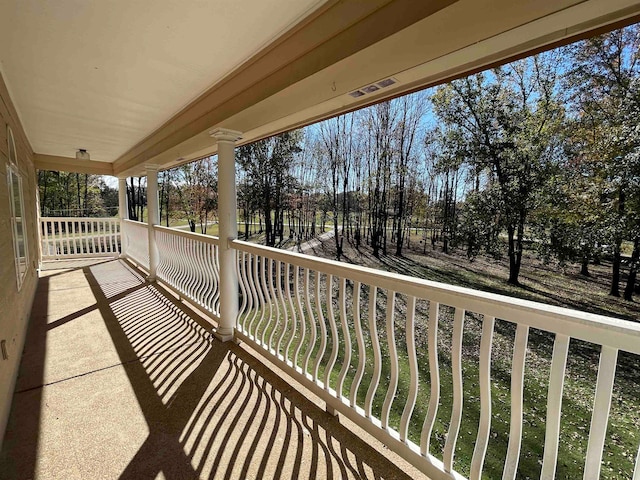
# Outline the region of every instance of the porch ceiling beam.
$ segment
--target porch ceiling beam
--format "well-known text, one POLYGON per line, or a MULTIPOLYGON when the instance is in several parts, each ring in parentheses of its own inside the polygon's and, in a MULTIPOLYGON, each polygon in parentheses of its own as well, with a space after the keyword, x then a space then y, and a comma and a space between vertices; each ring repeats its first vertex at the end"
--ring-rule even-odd
MULTIPOLYGON (((371 45, 456 2, 458 0, 434 0, 428 1, 402 0, 349 0, 345 1, 331 1, 317 12, 207 91, 157 130, 115 161, 114 171, 118 174, 136 167, 202 132, 206 132, 226 119, 246 109, 325 68, 330 66, 371 45)), ((185 158, 193 152, 185 152, 185 158)))
POLYGON ((62 171, 74 173, 81 173, 103 175, 114 175, 113 163, 87 160, 79 160, 75 158, 40 154, 36 153, 34 156, 34 165, 36 169, 43 170, 62 171))

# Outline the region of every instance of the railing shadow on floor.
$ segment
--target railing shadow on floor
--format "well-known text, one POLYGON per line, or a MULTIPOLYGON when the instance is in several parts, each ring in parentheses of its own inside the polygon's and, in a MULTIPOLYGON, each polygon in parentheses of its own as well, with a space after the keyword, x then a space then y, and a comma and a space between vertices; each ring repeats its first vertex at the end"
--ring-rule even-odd
POLYGON ((289 384, 243 347, 230 343, 220 343, 211 336, 209 325, 156 284, 128 292, 125 285, 108 281, 108 266, 86 267, 85 272, 107 328, 149 428, 149 435, 119 477, 123 479, 154 478, 161 473, 167 478, 388 478, 407 479, 411 478, 355 434, 289 384))

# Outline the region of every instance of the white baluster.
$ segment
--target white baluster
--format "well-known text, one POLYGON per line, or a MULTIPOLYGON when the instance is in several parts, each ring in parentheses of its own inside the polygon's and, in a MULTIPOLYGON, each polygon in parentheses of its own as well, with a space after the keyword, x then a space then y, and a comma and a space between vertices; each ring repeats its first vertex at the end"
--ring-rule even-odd
MULTIPOLYGON (((302 305, 299 281, 300 273, 300 268, 296 265, 294 269, 294 287, 295 291, 294 293, 296 301, 297 313, 297 317, 299 318, 300 328, 300 332, 298 340, 295 347, 292 360, 294 368, 298 368, 298 360, 300 351, 304 341, 305 341, 306 329, 306 325, 304 311, 302 305)), ((294 337, 293 334, 289 343, 291 343, 294 337)), ((305 290, 305 296, 308 294, 305 290)))
MULTIPOLYGON (((309 373, 309 362, 315 346, 317 331, 316 322, 311 305, 310 273, 309 269, 305 267, 304 285, 305 299, 305 303, 310 326, 310 336, 304 359, 303 368, 304 374, 309 373)), ((319 273, 315 273, 316 285, 318 282, 319 273)))
POLYGON ((407 349, 410 372, 410 385, 407 398, 401 419, 400 426, 400 440, 407 443, 409 422, 416 403, 417 398, 419 378, 418 365, 415 340, 415 320, 416 298, 412 296, 408 298, 407 307, 405 328, 407 349))
POLYGON ((495 319, 492 317, 485 316, 483 320, 479 364, 480 404, 481 402, 480 422, 472 459, 470 480, 480 480, 481 477, 488 444, 491 425, 491 354, 495 319))
POLYGON ((524 376, 526 355, 529 327, 520 323, 516 330, 512 361, 511 384, 511 414, 509 440, 502 480, 515 480, 519 460, 522 437, 524 376))
POLYGON ((333 276, 328 273, 326 281, 326 301, 327 315, 331 332, 332 346, 329 360, 326 366, 324 382, 327 390, 330 388, 330 382, 331 374, 337 359, 339 343, 338 334, 333 305, 333 276))
POLYGON ((381 419, 382 428, 389 430, 389 417, 391 406, 397 390, 398 380, 398 363, 397 348, 395 340, 395 299, 396 293, 390 290, 387 295, 386 310, 386 330, 390 361, 390 381, 382 408, 381 419))
MULTIPOLYGON (((326 325, 321 305, 321 293, 320 295, 321 278, 320 273, 316 271, 315 299, 316 315, 318 320, 320 331, 320 346, 316 356, 316 358, 313 370, 313 377, 314 381, 318 381, 319 366, 325 353, 327 340, 327 332, 326 325)), ((326 281, 329 282, 329 275, 327 275, 326 281)))
POLYGON ((602 456, 606 434, 616 369, 618 353, 618 349, 611 347, 603 346, 601 351, 595 395, 586 459, 584 474, 584 480, 600 478, 600 472, 602 460, 602 456))
POLYGON ((554 478, 556 469, 559 439, 562 397, 566 364, 569 342, 569 336, 557 334, 555 339, 553 351, 547 405, 547 411, 545 440, 543 462, 541 475, 541 479, 545 480, 554 478))
POLYGON ((428 411, 424 421, 421 436, 421 455, 426 456, 429 454, 430 440, 438 409, 440 392, 440 385, 437 343, 438 331, 439 303, 430 300, 428 331, 428 344, 431 390, 428 411))
POLYGON ((371 285, 369 292, 369 329, 373 352, 374 366, 371 382, 366 395, 364 408, 366 417, 371 419, 372 413, 372 405, 374 396, 379 384, 381 372, 381 351, 379 343, 376 321, 377 293, 377 287, 371 285))
POLYGON ((351 364, 351 357, 352 351, 350 334, 346 311, 346 280, 343 276, 340 280, 339 289, 339 304, 340 318, 345 348, 345 353, 342 363, 342 367, 339 373, 336 388, 336 394, 338 398, 342 397, 343 384, 351 364))
POLYGON ((354 327, 358 348, 358 364, 354 378, 351 385, 350 398, 350 403, 352 407, 355 407, 357 402, 357 393, 364 374, 366 359, 366 352, 365 341, 362 328, 360 314, 360 304, 361 282, 355 282, 353 292, 353 307, 354 327))
POLYGON ((461 308, 455 308, 451 355, 452 359, 453 401, 453 405, 451 419, 444 450, 444 456, 443 460, 445 472, 450 473, 453 469, 453 462, 455 451, 455 447, 458 437, 462 415, 463 401, 462 357, 462 337, 464 322, 465 310, 461 308))

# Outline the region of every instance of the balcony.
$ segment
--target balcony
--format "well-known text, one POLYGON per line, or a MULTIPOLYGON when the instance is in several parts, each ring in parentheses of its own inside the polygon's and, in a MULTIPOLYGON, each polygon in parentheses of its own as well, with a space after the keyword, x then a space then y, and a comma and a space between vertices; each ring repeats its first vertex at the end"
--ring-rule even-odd
POLYGON ((639 21, 640 0, 538 0, 534 2, 458 0, 267 0, 188 2, 163 1, 59 2, 8 0, 0 3, 0 158, 6 181, 0 181, 0 365, 0 478, 306 478, 354 477, 460 479, 563 476, 567 463, 575 463, 589 480, 605 474, 639 480, 637 421, 620 422, 619 410, 636 408, 640 327, 633 323, 372 270, 237 241, 234 148, 286 131, 639 21), (157 173, 213 154, 218 156, 220 239, 158 227, 157 173), (118 176, 120 219, 39 218, 37 170, 118 176), (127 220, 126 179, 147 175, 147 225, 127 220), (565 442, 565 419, 581 419, 570 442, 565 442), (586 389, 576 390, 568 380, 577 370, 586 389), (623 436, 628 445, 611 453, 623 436))
MULTIPOLYGON (((233 240, 226 242, 236 270, 221 274, 222 240, 126 220, 91 228, 85 219, 42 220, 43 243, 58 263, 44 263, 0 467, 11 478, 84 478, 102 475, 107 478, 415 478, 514 478, 532 452, 541 451, 539 477, 552 479, 563 462, 561 440, 562 408, 576 402, 563 391, 570 342, 582 345, 580 364, 596 378, 585 451, 579 454, 586 478, 599 478, 604 452, 611 436, 610 411, 617 366, 640 355, 640 324, 367 269, 233 240), (531 335, 547 337, 550 349, 546 404, 538 405, 544 436, 524 438, 530 404, 525 386, 537 353, 528 340, 531 335), (224 322, 224 282, 238 285, 232 342, 221 343, 215 336, 224 322), (508 394, 496 391, 495 349, 505 349, 504 334, 511 335, 508 394), (502 454, 491 425, 500 422, 509 424, 502 454), (87 254, 117 255, 121 244, 126 259, 84 260, 87 254), (78 268, 47 271, 70 262, 87 262, 78 268), (463 348, 475 337, 478 350, 470 355, 463 348), (151 283, 144 277, 154 269, 157 281, 151 283), (465 448, 474 453, 463 459, 465 448)), ((635 474, 640 475, 634 451, 635 474)))

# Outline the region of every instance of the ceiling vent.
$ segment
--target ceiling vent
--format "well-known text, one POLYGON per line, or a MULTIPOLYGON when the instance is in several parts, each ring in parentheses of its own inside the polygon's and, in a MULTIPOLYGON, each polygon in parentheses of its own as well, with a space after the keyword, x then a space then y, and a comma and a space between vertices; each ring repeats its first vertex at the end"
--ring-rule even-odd
POLYGON ((366 95, 371 94, 385 88, 398 83, 396 79, 390 77, 380 81, 364 86, 360 88, 349 93, 350 96, 354 98, 358 98, 366 95))
POLYGON ((394 79, 392 78, 388 78, 376 83, 381 88, 386 88, 398 82, 394 79))

